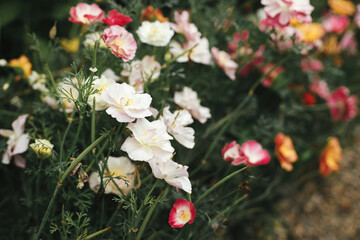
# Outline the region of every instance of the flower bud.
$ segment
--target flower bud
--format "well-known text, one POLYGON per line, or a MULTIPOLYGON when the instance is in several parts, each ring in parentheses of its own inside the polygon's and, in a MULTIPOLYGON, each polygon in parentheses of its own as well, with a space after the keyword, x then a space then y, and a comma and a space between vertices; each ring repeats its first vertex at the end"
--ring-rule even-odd
POLYGON ((57 31, 56 24, 56 22, 53 27, 50 29, 49 34, 50 39, 54 39, 56 36, 57 31))
POLYGON ((37 139, 36 138, 35 143, 30 144, 30 146, 34 151, 38 157, 38 158, 43 159, 48 157, 52 155, 52 150, 54 145, 49 142, 48 140, 44 139, 37 139))

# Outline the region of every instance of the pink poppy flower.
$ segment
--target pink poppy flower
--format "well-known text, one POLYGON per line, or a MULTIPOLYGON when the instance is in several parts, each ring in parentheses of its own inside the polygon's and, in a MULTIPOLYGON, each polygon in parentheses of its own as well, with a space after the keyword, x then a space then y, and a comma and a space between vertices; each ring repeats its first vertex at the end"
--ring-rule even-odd
POLYGON ((128 32, 125 28, 115 25, 109 28, 105 29, 103 34, 102 35, 103 39, 107 46, 111 48, 111 52, 117 57, 120 58, 125 62, 127 62, 135 57, 135 53, 137 48, 137 45, 135 40, 132 34, 128 32))
POLYGON ((266 25, 273 27, 284 27, 289 25, 291 19, 295 18, 301 23, 310 23, 312 20, 311 13, 314 9, 309 0, 261 0, 261 3, 265 6, 264 10, 267 18, 263 20, 266 25))
POLYGON ((180 13, 179 11, 175 11, 175 14, 174 19, 176 23, 177 24, 171 23, 170 24, 170 25, 175 32, 182 34, 184 34, 188 42, 189 41, 199 41, 201 37, 201 34, 195 24, 191 23, 190 22, 190 12, 186 10, 185 10, 180 13))
POLYGON ((225 161, 229 162, 233 165, 245 164, 246 162, 246 155, 245 157, 241 149, 241 146, 234 141, 233 141, 229 144, 225 144, 223 148, 222 149, 222 155, 225 161))
POLYGON ((330 93, 327 82, 323 81, 325 80, 316 79, 313 83, 310 84, 309 89, 320 97, 324 99, 327 99, 330 95, 330 93))
POLYGON ((22 168, 25 168, 25 160, 20 154, 25 152, 28 148, 30 139, 28 134, 24 134, 25 123, 28 116, 29 115, 25 114, 19 116, 12 124, 12 130, 0 129, 0 135, 9 138, 7 142, 8 147, 6 151, 2 157, 2 164, 9 164, 12 157, 14 156, 15 165, 22 168))
POLYGON ((349 54, 351 55, 355 55, 357 51, 357 43, 354 32, 353 31, 349 31, 345 33, 341 40, 339 44, 339 48, 343 51, 345 51, 349 54))
POLYGON ((233 34, 233 41, 232 41, 228 43, 228 47, 230 55, 232 55, 236 53, 238 46, 240 41, 247 42, 247 40, 249 36, 249 31, 247 30, 243 30, 241 33, 241 34, 237 32, 233 34))
POLYGON ((357 28, 360 28, 360 4, 357 4, 356 7, 356 11, 354 19, 354 22, 357 28))
POLYGON ((122 27, 126 25, 132 21, 132 20, 130 17, 120 13, 116 10, 112 10, 111 12, 110 10, 108 17, 103 19, 102 21, 107 25, 109 26, 118 25, 122 27))
POLYGON ((319 72, 323 71, 324 67, 322 62, 319 60, 312 58, 302 58, 301 63, 301 68, 303 71, 314 72, 319 72))
POLYGON ((247 159, 246 160, 246 164, 250 166, 263 165, 267 164, 270 162, 270 158, 271 158, 267 150, 263 149, 261 145, 257 141, 251 140, 249 140, 241 145, 241 148, 243 152, 247 159))
POLYGON ((327 99, 327 103, 330 108, 332 117, 335 121, 341 120, 348 121, 352 119, 356 116, 358 110, 357 107, 357 97, 354 95, 349 96, 349 89, 343 86, 341 86, 332 93, 327 99))
POLYGON ((96 4, 91 4, 91 5, 84 3, 78 3, 76 7, 72 7, 70 10, 70 16, 68 20, 72 22, 87 25, 96 22, 101 22, 104 17, 104 11, 96 4))
POLYGON ((219 66, 223 69, 225 73, 231 80, 235 80, 235 73, 238 66, 238 64, 234 61, 231 58, 229 54, 224 51, 220 51, 218 48, 214 47, 212 47, 211 52, 214 59, 219 66))
POLYGON ((186 223, 192 224, 194 221, 196 213, 195 209, 192 203, 184 199, 179 199, 174 203, 173 207, 170 212, 169 217, 169 223, 172 228, 179 228, 183 227, 186 223))
POLYGON ((325 31, 327 32, 339 34, 343 33, 347 27, 349 25, 350 21, 348 17, 344 15, 343 16, 331 15, 322 23, 322 25, 325 31))
MULTIPOLYGON (((262 82, 262 84, 266 87, 270 87, 278 76, 279 75, 284 71, 284 68, 281 66, 278 67, 272 71, 270 73, 262 82)), ((267 64, 260 69, 261 73, 264 74, 268 73, 275 65, 276 64, 270 63, 268 64, 267 64)))

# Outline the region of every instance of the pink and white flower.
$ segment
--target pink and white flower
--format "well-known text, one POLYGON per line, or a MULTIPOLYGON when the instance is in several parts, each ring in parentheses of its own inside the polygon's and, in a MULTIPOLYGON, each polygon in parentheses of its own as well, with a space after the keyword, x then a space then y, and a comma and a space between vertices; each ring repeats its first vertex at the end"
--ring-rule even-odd
POLYGON ((243 153, 240 145, 235 142, 237 141, 233 141, 229 144, 226 143, 222 149, 222 155, 225 161, 229 162, 233 165, 246 164, 246 158, 243 153))
POLYGON ((316 78, 314 82, 310 84, 309 88, 312 92, 316 94, 320 97, 324 99, 327 99, 330 95, 330 91, 327 82, 323 80, 317 79, 316 78))
POLYGON ((291 19, 295 18, 301 23, 311 23, 312 19, 311 17, 311 13, 314 9, 309 0, 261 0, 261 2, 265 7, 264 9, 267 17, 264 21, 266 22, 266 25, 273 27, 284 27, 289 25, 291 19))
POLYGON ((207 119, 211 117, 210 110, 209 108, 204 107, 200 105, 200 100, 199 100, 196 92, 190 88, 188 87, 184 87, 182 92, 175 92, 174 97, 174 102, 181 107, 188 110, 193 117, 193 118, 197 119, 200 123, 204 123, 208 120, 207 119))
POLYGON ((122 72, 121 71, 121 76, 126 77, 128 77, 129 83, 131 85, 135 88, 136 92, 141 93, 144 91, 144 83, 147 82, 152 82, 157 79, 159 78, 161 70, 161 66, 159 62, 156 61, 154 56, 145 56, 141 61, 137 60, 131 62, 130 64, 126 63, 124 64, 124 68, 122 72))
POLYGON ((70 10, 70 16, 68 20, 72 22, 87 25, 96 22, 101 22, 104 17, 104 11, 96 4, 91 4, 91 5, 84 3, 78 3, 76 7, 72 7, 70 10))
POLYGON ((172 228, 179 228, 183 227, 186 223, 192 224, 194 221, 196 213, 195 209, 192 203, 184 199, 179 199, 174 203, 173 207, 170 212, 169 217, 169 223, 172 228))
POLYGON ((349 95, 349 89, 345 87, 342 86, 337 89, 326 99, 327 101, 328 106, 330 107, 331 113, 333 120, 337 121, 341 120, 346 121, 348 121, 352 119, 356 116, 358 110, 357 107, 357 97, 354 95, 349 95))
POLYGON ((148 161, 156 157, 164 161, 166 161, 172 157, 174 150, 169 140, 174 139, 166 132, 167 128, 163 121, 158 120, 151 122, 144 118, 142 119, 138 119, 136 123, 132 123, 128 124, 128 128, 132 131, 132 136, 127 138, 121 147, 121 150, 127 152, 129 156, 132 160, 141 161, 148 161))
MULTIPOLYGON (((127 157, 114 157, 110 156, 107 161, 107 168, 104 169, 104 173, 102 177, 103 179, 103 186, 106 194, 111 194, 109 193, 115 194, 121 196, 122 194, 127 195, 131 190, 134 186, 135 178, 135 167, 127 157), (120 193, 119 188, 121 191, 120 193)), ((89 181, 89 185, 91 190, 93 190, 96 194, 99 190, 101 185, 101 178, 98 172, 93 172, 90 176, 89 181)), ((100 161, 99 167, 101 171, 104 167, 104 163, 100 161)))
POLYGON ((169 107, 165 107, 163 110, 163 115, 161 119, 162 119, 167 127, 167 131, 182 145, 187 148, 191 149, 193 148, 195 144, 194 139, 195 139, 194 135, 195 133, 194 129, 190 127, 185 127, 188 125, 194 122, 190 114, 186 109, 182 110, 178 110, 173 113, 170 112, 169 107))
POLYGON ((166 46, 170 41, 174 34, 174 32, 171 28, 169 23, 168 22, 164 22, 154 21, 156 22, 143 21, 141 26, 140 26, 136 32, 139 37, 141 42, 146 43, 150 45, 157 46, 166 46))
POLYGON ((340 41, 339 46, 339 48, 343 51, 349 52, 348 53, 348 54, 353 55, 355 55, 357 51, 357 44, 358 46, 355 35, 353 31, 349 31, 347 32, 346 32, 340 41))
POLYGON ((151 112, 149 109, 152 99, 149 94, 136 94, 133 87, 126 83, 118 84, 120 83, 114 83, 109 85, 106 90, 102 92, 102 100, 109 106, 106 111, 110 115, 114 118, 119 122, 131 122, 138 118, 142 118, 146 117, 151 116, 151 112))
POLYGON ((202 38, 196 41, 188 41, 184 44, 182 45, 176 41, 172 41, 170 44, 170 52, 174 58, 182 54, 176 61, 179 62, 187 62, 192 61, 194 62, 203 64, 208 65, 211 63, 211 54, 209 50, 209 43, 207 38, 202 38), (191 48, 193 49, 187 52, 188 53, 183 54, 183 53, 191 48))
POLYGON ((91 108, 93 105, 93 101, 95 97, 95 111, 100 111, 104 110, 109 107, 109 104, 103 99, 102 94, 103 92, 107 90, 109 86, 115 83, 115 80, 107 78, 103 75, 99 78, 96 76, 93 78, 95 79, 92 84, 93 85, 93 89, 98 91, 95 93, 90 95, 88 99, 88 104, 91 108))
POLYGON ((241 145, 241 150, 242 148, 243 153, 246 157, 246 164, 250 166, 263 165, 267 164, 270 162, 270 158, 271 158, 267 150, 263 149, 261 143, 260 145, 257 141, 251 140, 249 140, 241 145))
POLYGON ((121 58, 125 62, 127 62, 135 57, 135 53, 137 48, 137 45, 135 40, 132 34, 128 32, 125 28, 115 25, 109 28, 105 29, 103 34, 102 35, 104 41, 108 47, 110 47, 111 51, 116 57, 121 58))
POLYGON ((110 26, 117 25, 122 27, 126 25, 132 21, 132 20, 130 17, 120 13, 116 10, 112 10, 111 12, 110 10, 108 17, 103 19, 102 21, 107 25, 110 26))
POLYGON ((272 68, 273 69, 275 66, 275 64, 271 63, 269 63, 262 66, 260 70, 262 74, 267 74, 270 70, 271 72, 268 75, 262 82, 262 84, 266 87, 270 87, 278 76, 284 71, 284 68, 281 66, 278 67, 271 71, 272 68))
POLYGON ((176 23, 177 24, 171 23, 170 24, 170 25, 175 32, 186 35, 185 36, 187 41, 197 41, 201 38, 201 34, 195 24, 191 23, 190 22, 190 12, 186 10, 185 10, 180 13, 179 11, 175 11, 175 14, 174 19, 176 23))
POLYGON ((341 16, 334 15, 330 15, 322 24, 323 27, 326 32, 340 34, 344 32, 348 26, 350 22, 350 19, 346 16, 345 15, 341 16))
POLYGON ((234 61, 232 60, 230 55, 224 51, 220 51, 218 48, 214 47, 212 47, 211 52, 217 64, 223 69, 225 73, 231 80, 235 80, 235 73, 238 66, 238 64, 234 61))
POLYGON ((152 158, 149 162, 151 168, 154 176, 159 179, 163 179, 170 185, 178 189, 179 188, 190 194, 191 194, 192 190, 191 183, 189 179, 189 175, 187 170, 189 166, 184 166, 173 161, 173 160, 169 159, 166 161, 156 158, 152 158))
POLYGON ((357 28, 360 28, 360 4, 357 4, 356 7, 356 11, 354 19, 354 22, 357 28))
POLYGON ((323 71, 324 67, 322 62, 320 60, 313 58, 304 57, 301 61, 301 68, 303 71, 314 72, 319 72, 323 71))
POLYGON ((6 165, 10 163, 11 158, 14 157, 15 165, 22 168, 25 168, 25 160, 20 154, 25 152, 28 148, 30 139, 28 134, 24 133, 25 125, 26 120, 29 114, 25 114, 19 116, 12 124, 12 130, 4 129, 0 129, 0 135, 4 137, 8 137, 9 139, 7 142, 7 148, 6 152, 2 155, 2 163, 6 165))

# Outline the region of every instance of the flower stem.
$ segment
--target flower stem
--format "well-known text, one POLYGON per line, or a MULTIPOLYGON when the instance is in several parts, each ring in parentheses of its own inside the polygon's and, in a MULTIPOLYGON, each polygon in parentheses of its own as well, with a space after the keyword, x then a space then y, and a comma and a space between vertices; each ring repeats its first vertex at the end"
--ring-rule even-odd
POLYGON ((111 227, 108 227, 92 234, 87 236, 87 237, 84 238, 84 240, 92 239, 93 238, 111 229, 113 227, 109 226, 111 227))
POLYGON ((245 167, 240 169, 230 174, 218 182, 209 189, 198 198, 194 205, 197 205, 200 201, 217 188, 234 176, 239 173, 243 171, 249 167, 247 166, 245 167))

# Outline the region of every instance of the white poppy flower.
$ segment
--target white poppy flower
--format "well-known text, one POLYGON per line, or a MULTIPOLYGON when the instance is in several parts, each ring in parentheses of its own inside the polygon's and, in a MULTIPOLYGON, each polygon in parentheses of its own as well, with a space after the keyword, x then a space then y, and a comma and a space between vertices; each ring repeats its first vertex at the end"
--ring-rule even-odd
POLYGON ((139 37, 141 42, 146 43, 150 45, 157 46, 166 46, 170 41, 174 34, 174 32, 171 28, 169 23, 168 22, 164 22, 154 21, 156 22, 143 21, 141 26, 140 26, 136 32, 139 37))
POLYGON ((108 103, 103 99, 102 94, 105 90, 107 90, 109 86, 115 83, 116 82, 112 79, 106 78, 103 74, 99 79, 96 75, 94 78, 95 79, 93 82, 93 87, 95 90, 99 90, 97 92, 89 96, 88 101, 88 103, 92 108, 93 104, 93 100, 95 97, 95 109, 96 111, 100 111, 104 110, 109 107, 108 103))

